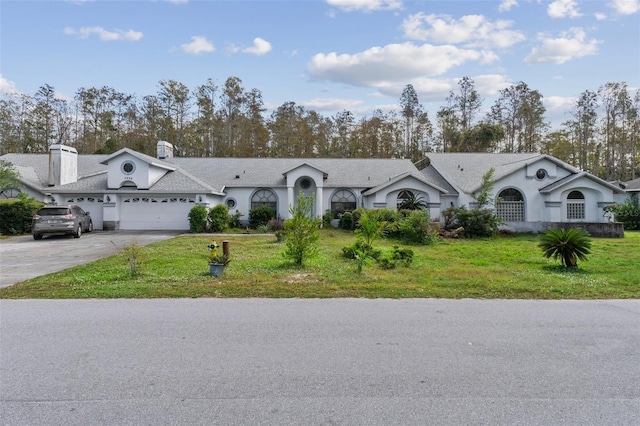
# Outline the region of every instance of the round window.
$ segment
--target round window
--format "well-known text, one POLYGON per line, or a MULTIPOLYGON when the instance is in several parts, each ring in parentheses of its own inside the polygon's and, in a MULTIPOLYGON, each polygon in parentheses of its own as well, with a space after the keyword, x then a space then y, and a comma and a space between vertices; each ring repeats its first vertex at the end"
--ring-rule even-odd
POLYGON ((236 200, 230 198, 226 200, 226 206, 230 209, 235 208, 236 206, 236 200))
POLYGON ((130 161, 127 161, 122 164, 122 171, 126 174, 132 174, 135 170, 135 165, 134 163, 130 161))
POLYGON ((542 169, 538 169, 536 173, 536 178, 540 180, 544 179, 545 178, 547 174, 546 170, 542 169))
POLYGON ((300 183, 301 188, 306 190, 307 189, 311 186, 311 183, 309 179, 303 179, 300 183))

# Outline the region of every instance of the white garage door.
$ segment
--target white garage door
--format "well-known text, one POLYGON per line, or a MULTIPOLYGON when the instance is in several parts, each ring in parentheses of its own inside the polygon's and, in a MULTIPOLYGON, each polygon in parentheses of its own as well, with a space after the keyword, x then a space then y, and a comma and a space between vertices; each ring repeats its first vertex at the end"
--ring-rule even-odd
POLYGON ((120 229, 127 230, 189 230, 189 225, 188 216, 189 212, 195 205, 195 201, 192 197, 176 196, 169 196, 167 197, 122 197, 120 205, 120 229))
POLYGON ((84 196, 74 196, 65 198, 66 204, 76 204, 85 211, 90 213, 90 214, 94 229, 99 230, 103 228, 103 201, 101 196, 90 195, 84 196))

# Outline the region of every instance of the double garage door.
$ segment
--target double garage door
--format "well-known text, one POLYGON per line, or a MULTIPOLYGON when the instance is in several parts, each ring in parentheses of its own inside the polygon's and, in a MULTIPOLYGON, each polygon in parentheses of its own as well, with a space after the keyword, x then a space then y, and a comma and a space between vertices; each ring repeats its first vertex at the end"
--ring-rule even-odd
POLYGON ((188 216, 189 212, 195 205, 195 200, 192 198, 187 198, 178 196, 174 197, 122 197, 120 201, 120 229, 127 230, 189 230, 189 225, 188 216))

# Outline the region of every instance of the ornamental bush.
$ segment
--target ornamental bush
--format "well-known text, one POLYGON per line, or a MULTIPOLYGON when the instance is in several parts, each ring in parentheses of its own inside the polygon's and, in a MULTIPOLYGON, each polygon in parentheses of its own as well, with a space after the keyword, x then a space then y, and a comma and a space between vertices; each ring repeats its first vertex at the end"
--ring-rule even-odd
POLYGON ((446 229, 455 229, 460 227, 464 228, 464 236, 468 238, 487 237, 493 236, 498 230, 501 223, 501 219, 495 215, 494 211, 489 209, 480 209, 476 208, 469 210, 464 206, 456 208, 452 207, 442 212, 445 217, 446 229))
POLYGON ((567 268, 577 268, 577 260, 587 260, 587 255, 590 254, 591 242, 588 234, 583 230, 576 228, 571 228, 567 229, 549 229, 543 233, 540 241, 539 246, 543 251, 544 256, 548 258, 554 257, 554 261, 560 259, 563 266, 567 268))
POLYGON ((276 213, 274 209, 267 206, 262 206, 251 209, 249 212, 249 225, 252 229, 256 229, 261 226, 266 226, 272 218, 276 217, 276 213))
POLYGON ((209 220, 210 232, 224 232, 228 228, 229 222, 229 214, 227 206, 223 204, 218 204, 210 209, 208 214, 209 220))
POLYGON ((4 235, 12 235, 27 234, 31 232, 32 217, 45 204, 29 197, 23 196, 22 197, 3 200, 0 200, 0 233, 4 235))
POLYGON ((206 232, 207 222, 207 208, 201 205, 195 205, 190 211, 188 215, 190 230, 190 232, 195 233, 201 233, 206 232))
POLYGON ((613 213, 615 222, 622 222, 625 230, 640 230, 640 198, 637 193, 633 193, 623 204, 617 204, 605 208, 605 211, 613 213))

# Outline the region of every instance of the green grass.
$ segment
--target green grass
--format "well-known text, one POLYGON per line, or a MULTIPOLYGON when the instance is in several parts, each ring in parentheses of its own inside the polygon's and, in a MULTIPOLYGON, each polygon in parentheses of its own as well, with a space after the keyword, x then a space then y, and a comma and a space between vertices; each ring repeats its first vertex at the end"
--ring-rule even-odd
MULTIPOLYGON (((311 298, 353 297, 372 298, 497 298, 520 299, 587 299, 640 298, 640 232, 626 232, 624 239, 593 239, 592 252, 588 261, 579 263, 579 270, 566 270, 553 261, 544 258, 537 245, 539 237, 535 235, 523 235, 474 240, 443 240, 431 246, 410 246, 415 252, 412 266, 385 270, 375 264, 365 268, 361 275, 355 274, 355 264, 341 256, 341 248, 356 241, 353 234, 335 230, 322 230, 320 254, 303 268, 296 268, 283 257, 285 246, 275 242, 274 236, 224 236, 230 243, 232 261, 220 278, 208 276, 207 245, 214 239, 221 240, 221 236, 182 236, 141 248, 141 262, 138 275, 131 276, 128 263, 123 254, 34 279, 0 290, 0 298, 130 298, 219 297, 311 298)), ((377 240, 376 247, 391 251, 395 241, 377 240)))

